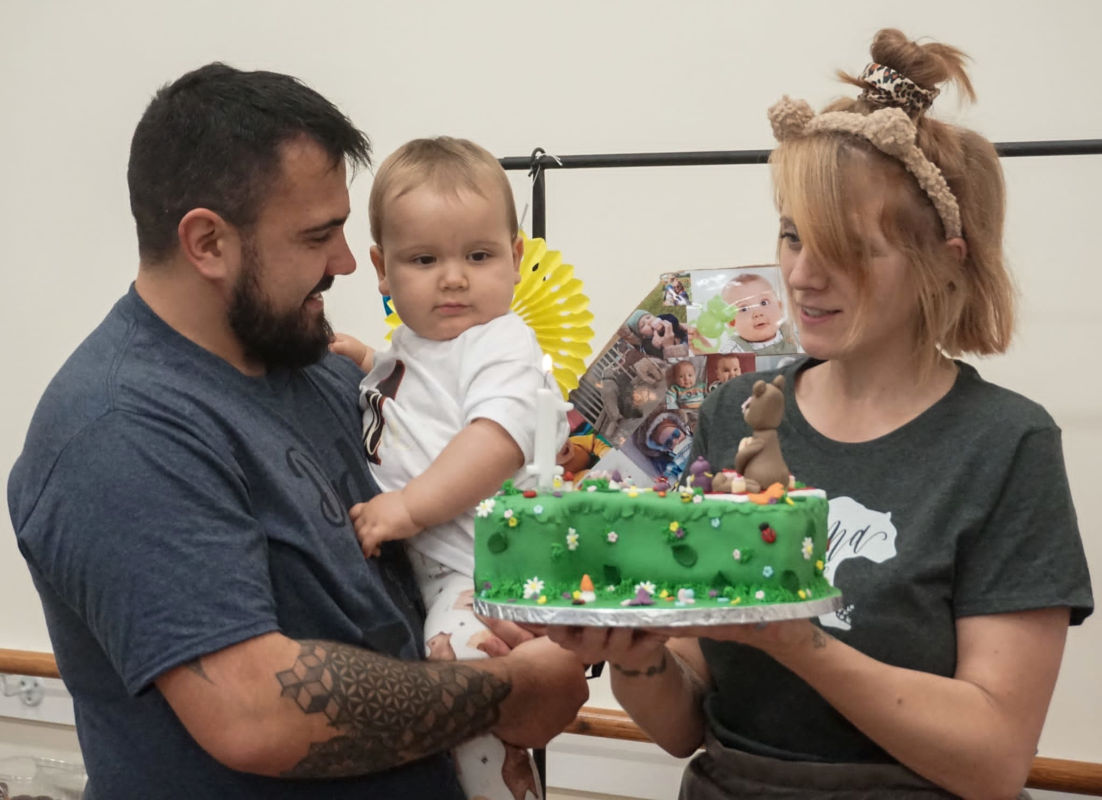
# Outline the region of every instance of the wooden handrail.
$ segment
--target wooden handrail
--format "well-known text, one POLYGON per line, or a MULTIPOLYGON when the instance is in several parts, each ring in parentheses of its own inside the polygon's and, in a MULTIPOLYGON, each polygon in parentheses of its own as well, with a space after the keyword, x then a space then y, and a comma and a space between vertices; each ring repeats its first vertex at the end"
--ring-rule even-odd
MULTIPOLYGON (((1034 759, 1027 783, 1028 788, 1065 792, 1102 797, 1102 764, 1097 763, 1044 757, 1039 756, 1034 759)), ((623 710, 586 707, 582 708, 576 718, 564 731, 568 733, 631 741, 648 742, 649 738, 623 710)), ((0 649, 0 673, 53 678, 60 677, 54 657, 51 653, 0 649)))

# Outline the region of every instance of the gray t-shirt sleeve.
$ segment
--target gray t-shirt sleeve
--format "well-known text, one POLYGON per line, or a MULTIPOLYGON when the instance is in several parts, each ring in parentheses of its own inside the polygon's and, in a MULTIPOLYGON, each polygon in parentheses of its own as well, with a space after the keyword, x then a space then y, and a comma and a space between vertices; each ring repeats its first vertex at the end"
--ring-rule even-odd
POLYGON ((163 672, 199 656, 278 628, 267 569, 267 545, 255 519, 249 516, 249 488, 229 463, 184 429, 152 418, 115 411, 100 417, 69 442, 56 461, 29 523, 37 533, 22 537, 28 556, 69 606, 82 609, 93 634, 133 695, 163 672))
MULTIPOLYGON (((958 540, 953 591, 954 613, 959 617, 1052 607, 1071 606, 1071 624, 1078 624, 1089 614, 1092 607, 1086 563, 1065 469, 1059 428, 1052 424, 1025 432, 1019 440, 997 499, 985 523, 963 532, 958 540)), ((967 491, 961 493, 961 501, 968 501, 967 491)))

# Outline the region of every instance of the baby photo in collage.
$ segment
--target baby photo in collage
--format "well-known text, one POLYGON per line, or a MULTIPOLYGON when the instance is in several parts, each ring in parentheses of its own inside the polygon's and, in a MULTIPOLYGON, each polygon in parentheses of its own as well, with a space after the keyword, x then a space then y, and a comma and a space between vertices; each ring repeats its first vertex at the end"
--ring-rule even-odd
POLYGON ((768 356, 800 353, 797 335, 783 292, 779 267, 770 265, 729 269, 703 270, 690 272, 693 289, 690 302, 686 309, 686 325, 695 332, 691 345, 696 353, 722 353, 737 352, 768 356))
POLYGON ((752 267, 664 273, 655 287, 632 310, 609 343, 594 360, 569 398, 596 438, 608 448, 593 469, 631 474, 639 483, 664 480, 673 485, 687 467, 700 407, 707 395, 732 378, 755 371, 780 367, 801 352, 780 289, 779 269, 775 266, 752 267))

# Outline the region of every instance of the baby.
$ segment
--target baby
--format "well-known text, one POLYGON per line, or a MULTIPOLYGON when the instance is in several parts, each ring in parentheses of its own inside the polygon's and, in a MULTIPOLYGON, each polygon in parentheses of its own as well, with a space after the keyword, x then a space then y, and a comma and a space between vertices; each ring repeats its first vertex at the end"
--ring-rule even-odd
POLYGON ((739 355, 732 353, 709 356, 709 359, 714 359, 714 380, 708 385, 707 393, 711 392, 727 381, 742 374, 742 368, 739 355))
MULTIPOLYGON (((374 555, 383 541, 404 539, 428 610, 425 633, 436 657, 485 658, 487 634, 473 613, 473 508, 511 477, 520 487, 533 481, 522 469, 534 452, 537 389, 557 387, 541 366, 542 354, 533 331, 510 308, 523 250, 511 189, 503 169, 489 152, 467 140, 442 137, 410 141, 385 160, 376 174, 368 201, 373 245, 370 252, 382 295, 390 295, 403 324, 393 332, 390 350, 379 353, 361 386, 365 451, 382 493, 350 511, 365 556, 374 555)), ((460 779, 469 797, 508 800, 539 795, 539 782, 526 752, 519 770, 517 753, 489 734, 464 744, 455 752, 460 779)), ((372 357, 344 339, 333 348, 362 362, 372 357)), ((558 423, 557 442, 567 441, 565 412, 558 423)))
POLYGON ((749 272, 738 274, 726 283, 720 292, 724 302, 736 309, 736 313, 719 348, 720 352, 744 352, 766 355, 797 352, 798 348, 791 327, 785 318, 784 306, 769 280, 760 274, 749 272))
POLYGON ((670 370, 670 378, 666 394, 666 407, 672 410, 676 409, 697 410, 703 402, 705 391, 704 382, 697 379, 697 370, 694 364, 689 360, 676 362, 670 370))

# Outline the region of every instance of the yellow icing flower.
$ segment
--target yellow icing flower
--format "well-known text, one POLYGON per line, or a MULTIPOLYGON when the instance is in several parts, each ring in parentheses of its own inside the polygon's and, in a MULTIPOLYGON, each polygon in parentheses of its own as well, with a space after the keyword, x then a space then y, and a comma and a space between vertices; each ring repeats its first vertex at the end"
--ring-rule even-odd
POLYGON ((538 598, 537 603, 541 605, 546 604, 547 600, 547 599, 546 595, 542 595, 538 598))
POLYGON ((674 521, 669 523, 669 530, 672 532, 676 532, 679 527, 679 523, 676 521, 674 521))
POLYGON ((798 595, 801 599, 805 599, 807 598, 807 594, 805 590, 801 589, 799 590, 798 591, 798 595))
POLYGON ((669 591, 664 589, 659 593, 659 597, 664 599, 669 596, 669 591))
POLYGON ((817 571, 822 572, 824 568, 824 562, 820 559, 815 562, 815 567, 817 571))
POLYGON ((508 520, 508 526, 511 527, 515 527, 518 525, 518 521, 516 517, 510 517, 508 520))

